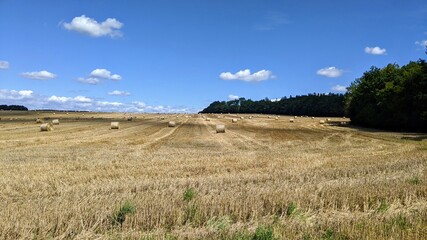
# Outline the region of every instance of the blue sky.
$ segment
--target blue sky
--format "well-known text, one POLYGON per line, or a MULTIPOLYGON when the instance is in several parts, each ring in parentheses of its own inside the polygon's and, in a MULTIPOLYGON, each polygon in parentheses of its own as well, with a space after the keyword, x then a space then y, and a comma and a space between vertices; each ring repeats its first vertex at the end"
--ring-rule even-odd
POLYGON ((53 109, 148 112, 194 112, 202 109, 214 100, 226 100, 239 96, 254 100, 312 93, 344 92, 347 86, 372 66, 382 67, 389 63, 406 64, 410 61, 426 57, 424 49, 427 42, 427 0, 390 1, 327 1, 220 0, 166 1, 44 1, 0 0, 0 104, 21 104, 33 109, 53 109))

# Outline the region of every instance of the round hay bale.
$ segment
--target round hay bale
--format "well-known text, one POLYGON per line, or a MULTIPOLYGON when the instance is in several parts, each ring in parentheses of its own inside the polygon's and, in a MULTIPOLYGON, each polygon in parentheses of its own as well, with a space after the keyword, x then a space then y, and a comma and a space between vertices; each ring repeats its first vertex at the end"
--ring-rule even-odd
POLYGON ((59 125, 59 119, 54 119, 53 121, 52 119, 52 124, 55 125, 59 125))
POLYGON ((294 119, 297 119, 297 116, 294 116, 294 119))
POLYGON ((252 119, 254 117, 250 116, 249 115, 249 119, 252 119))
POLYGON ((311 117, 311 119, 315 119, 315 117, 311 117))
POLYGON ((272 116, 268 116, 269 120, 271 117, 272 116))
POLYGON ((111 122, 111 129, 119 129, 119 127, 120 129, 119 122, 111 122))
POLYGON ((210 118, 207 118, 204 120, 209 121, 210 121, 210 118))
POLYGON ((293 123, 294 121, 295 120, 291 118, 290 120, 289 118, 289 122, 293 123))
POLYGON ((217 116, 218 119, 222 118, 220 117, 222 116, 217 116))
POLYGON ((327 118, 326 121, 329 122, 332 120, 329 118, 327 118))
POLYGON ((43 123, 43 120, 39 118, 38 118, 35 120, 37 124, 39 124, 43 123))
POLYGON ((232 121, 232 123, 237 123, 237 119, 235 118, 233 118, 232 121))
POLYGON ((130 117, 127 117, 127 121, 133 121, 133 117, 132 116, 128 116, 130 117))
POLYGON ((278 120, 280 118, 276 117, 275 116, 275 120, 278 120))
POLYGON ((243 116, 239 118, 242 120, 245 118, 243 116))
POLYGON ((161 120, 164 120, 166 118, 164 117, 160 117, 161 120))
POLYGON ((216 125, 216 133, 225 133, 225 125, 221 125, 223 124, 220 125, 216 125))
POLYGON ((324 124, 326 122, 324 120, 320 120, 319 122, 320 124, 324 124))
POLYGON ((174 121, 169 121, 168 126, 169 127, 175 127, 176 126, 176 122, 174 121))
POLYGON ((43 123, 45 124, 41 124, 40 129, 40 131, 52 131, 53 129, 53 127, 51 123, 43 123))

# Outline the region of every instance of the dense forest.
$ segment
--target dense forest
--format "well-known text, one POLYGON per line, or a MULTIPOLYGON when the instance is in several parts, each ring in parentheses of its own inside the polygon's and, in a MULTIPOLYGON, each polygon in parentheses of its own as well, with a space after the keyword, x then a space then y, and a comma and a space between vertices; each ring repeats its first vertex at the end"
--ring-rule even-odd
POLYGON ((201 113, 243 113, 266 114, 289 115, 325 116, 337 116, 341 117, 344 116, 344 105, 345 107, 344 95, 340 94, 315 94, 310 94, 301 96, 289 97, 290 98, 284 97, 277 101, 272 101, 268 99, 254 101, 250 99, 240 98, 235 100, 225 101, 216 101, 210 104, 208 107, 201 111, 201 113))
POLYGON ((28 111, 28 108, 24 107, 26 106, 16 105, 0 105, 0 110, 8 110, 23 111, 28 111))
POLYGON ((363 126, 395 130, 404 130, 427 131, 427 64, 425 60, 419 60, 415 62, 412 61, 408 64, 400 67, 396 64, 390 64, 383 68, 372 67, 369 71, 365 72, 361 78, 355 80, 350 86, 346 95, 346 109, 352 123, 363 126))

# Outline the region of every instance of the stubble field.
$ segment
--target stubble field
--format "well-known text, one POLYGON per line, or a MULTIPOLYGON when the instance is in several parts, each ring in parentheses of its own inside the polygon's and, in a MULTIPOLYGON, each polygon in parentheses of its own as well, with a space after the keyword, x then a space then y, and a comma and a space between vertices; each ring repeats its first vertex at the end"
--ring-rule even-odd
POLYGON ((177 115, 135 114, 137 118, 128 122, 122 113, 92 113, 10 112, 2 111, 0 115, 0 239, 256 239, 260 237, 283 239, 427 239, 427 136, 422 134, 394 133, 355 128, 342 123, 349 119, 332 118, 330 122, 319 124, 323 118, 297 118, 294 123, 289 122, 290 116, 282 116, 277 120, 256 114, 252 120, 247 115, 206 115, 211 121, 207 121, 200 115, 177 115), (35 123, 35 118, 42 118, 46 122, 59 118, 61 123, 49 132, 40 132, 40 124, 35 123), (215 130, 216 124, 226 124, 226 132, 217 134, 215 130), (110 130, 111 121, 120 121, 120 130, 110 130), (176 121, 176 127, 168 127, 168 121, 176 121), (238 123, 231 123, 231 118, 239 118, 238 123))

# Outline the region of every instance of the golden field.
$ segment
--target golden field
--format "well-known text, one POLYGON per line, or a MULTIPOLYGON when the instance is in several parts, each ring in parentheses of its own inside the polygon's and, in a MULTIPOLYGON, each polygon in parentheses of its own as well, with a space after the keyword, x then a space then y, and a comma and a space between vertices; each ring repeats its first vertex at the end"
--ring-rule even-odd
POLYGON ((289 116, 281 116, 278 120, 262 115, 254 115, 253 119, 248 119, 248 115, 206 115, 211 121, 206 121, 201 115, 133 114, 138 118, 128 121, 123 113, 8 112, 3 110, 0 114, 0 239, 263 239, 391 239, 427 239, 427 134, 395 133, 356 128, 340 123, 349 119, 334 118, 324 124, 318 122, 326 118, 296 118, 292 124, 289 116), (41 132, 35 118, 42 118, 46 123, 58 118, 60 122, 53 131, 41 132), (225 124, 227 132, 217 134, 214 127, 218 124, 225 124), (109 129, 111 121, 120 121, 120 130, 109 129), (176 127, 168 127, 168 121, 176 121, 176 127), (238 123, 231 123, 231 118, 238 118, 238 123))

